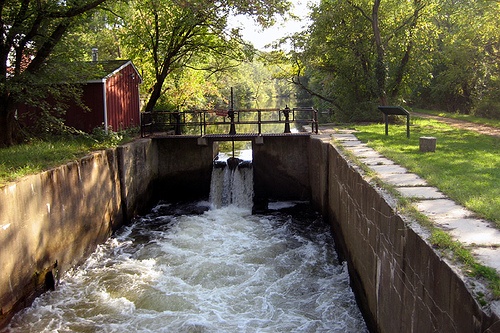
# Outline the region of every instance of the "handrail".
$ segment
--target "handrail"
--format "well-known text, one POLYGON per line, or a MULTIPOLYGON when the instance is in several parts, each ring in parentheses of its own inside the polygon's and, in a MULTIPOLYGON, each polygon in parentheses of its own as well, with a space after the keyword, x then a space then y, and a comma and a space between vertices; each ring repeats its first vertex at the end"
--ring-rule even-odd
MULTIPOLYGON (((187 132, 202 136, 215 133, 209 133, 209 128, 213 128, 229 126, 228 134, 264 134, 262 126, 276 124, 284 124, 284 133, 291 133, 290 124, 299 124, 302 132, 308 132, 305 127, 311 125, 311 133, 318 133, 318 128, 317 111, 311 107, 302 107, 290 108, 286 107, 285 109, 253 109, 231 110, 193 110, 181 112, 157 111, 141 113, 141 136, 143 137, 156 133, 162 133, 168 135, 180 135, 187 132), (249 132, 242 128, 245 125, 256 125, 256 131, 249 132), (239 127, 237 131, 236 126, 239 127)), ((273 131, 264 133, 278 133, 273 127, 273 131)))

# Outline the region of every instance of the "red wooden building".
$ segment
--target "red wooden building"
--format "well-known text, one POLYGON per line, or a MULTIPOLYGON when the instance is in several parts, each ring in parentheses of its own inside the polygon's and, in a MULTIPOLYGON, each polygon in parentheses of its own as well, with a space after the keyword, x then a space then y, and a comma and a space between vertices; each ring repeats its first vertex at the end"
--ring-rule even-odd
POLYGON ((88 132, 91 132, 94 128, 99 127, 109 128, 116 131, 133 127, 140 126, 140 105, 139 86, 142 82, 142 79, 134 65, 130 60, 115 60, 111 61, 99 61, 90 64, 101 68, 98 72, 107 73, 103 76, 90 79, 83 86, 83 92, 82 101, 91 111, 85 110, 73 103, 67 111, 65 118, 66 125, 88 132))
MULTIPOLYGON (((140 105, 139 86, 142 82, 142 79, 133 63, 129 60, 113 60, 109 61, 92 61, 84 64, 84 70, 86 77, 83 81, 81 102, 88 108, 86 109, 80 106, 74 101, 65 101, 66 107, 64 119, 66 125, 90 133, 94 128, 99 127, 115 131, 140 126, 140 105)), ((18 108, 19 114, 36 114, 38 108, 21 104, 18 108)), ((50 104, 53 99, 49 97, 45 100, 50 104)), ((24 122, 31 125, 33 121, 28 119, 24 122)))

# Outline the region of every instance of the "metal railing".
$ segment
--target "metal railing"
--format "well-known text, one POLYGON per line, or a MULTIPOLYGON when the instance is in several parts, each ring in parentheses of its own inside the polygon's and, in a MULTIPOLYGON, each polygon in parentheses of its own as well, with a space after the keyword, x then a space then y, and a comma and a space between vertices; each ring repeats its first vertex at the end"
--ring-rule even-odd
POLYGON ((291 124, 296 126, 297 132, 305 132, 318 133, 318 128, 317 111, 312 107, 292 108, 287 107, 283 109, 208 110, 198 110, 179 112, 155 111, 141 113, 141 136, 143 137, 154 134, 173 135, 181 135, 186 134, 202 136, 212 134, 227 134, 231 135, 252 134, 292 133, 291 124))

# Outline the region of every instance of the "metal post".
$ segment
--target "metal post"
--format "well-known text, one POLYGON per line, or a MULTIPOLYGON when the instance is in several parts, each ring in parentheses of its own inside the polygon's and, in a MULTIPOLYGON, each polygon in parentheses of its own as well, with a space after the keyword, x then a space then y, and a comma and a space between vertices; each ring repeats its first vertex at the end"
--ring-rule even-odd
POLYGON ((262 131, 261 130, 262 123, 261 122, 261 111, 259 108, 258 113, 258 134, 260 135, 262 131))
POLYGON ((175 120, 175 135, 181 135, 182 133, 181 128, 180 113, 179 111, 175 111, 173 114, 173 116, 175 120))
POLYGON ((284 108, 283 113, 285 117, 285 128, 284 133, 291 133, 290 129, 289 116, 290 110, 288 106, 286 104, 285 110, 284 108))
POLYGON ((384 113, 385 127, 385 135, 388 135, 388 115, 384 113))
POLYGON ((410 116, 408 113, 407 118, 407 137, 409 140, 410 136, 410 116))
POLYGON ((203 134, 206 134, 207 132, 206 114, 206 112, 205 111, 201 111, 203 112, 203 134))
POLYGON ((228 117, 229 117, 231 122, 230 127, 229 135, 235 135, 236 133, 234 118, 234 113, 233 88, 231 87, 230 106, 228 113, 228 117))

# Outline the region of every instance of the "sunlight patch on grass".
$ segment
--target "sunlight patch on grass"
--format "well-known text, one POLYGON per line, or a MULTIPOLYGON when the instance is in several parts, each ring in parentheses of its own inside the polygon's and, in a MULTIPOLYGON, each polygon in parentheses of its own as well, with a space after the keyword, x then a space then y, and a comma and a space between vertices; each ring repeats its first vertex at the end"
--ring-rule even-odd
POLYGON ((500 139, 463 130, 458 129, 431 119, 412 118, 411 139, 406 139, 406 127, 402 125, 389 125, 389 135, 385 136, 384 124, 356 125, 356 136, 361 140, 388 158, 405 167, 410 171, 426 179, 429 184, 438 188, 451 198, 467 208, 475 212, 481 217, 493 221, 500 227, 500 164, 500 139), (432 136, 437 138, 437 147, 435 153, 422 153, 419 149, 419 140, 420 136, 432 136))

